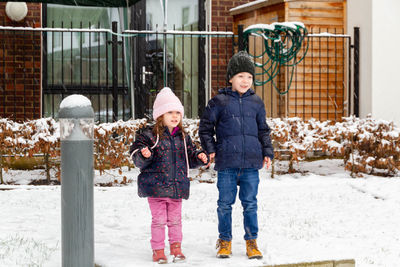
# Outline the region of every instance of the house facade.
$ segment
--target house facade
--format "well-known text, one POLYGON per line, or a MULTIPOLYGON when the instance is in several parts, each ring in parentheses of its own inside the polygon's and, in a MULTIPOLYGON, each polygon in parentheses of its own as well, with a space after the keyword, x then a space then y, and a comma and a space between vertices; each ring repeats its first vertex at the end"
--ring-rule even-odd
MULTIPOLYGON (((20 121, 50 116, 57 117, 59 103, 67 95, 77 93, 89 96, 94 107, 97 120, 101 122, 114 120, 145 117, 151 115, 152 102, 158 90, 165 86, 173 88, 184 104, 187 117, 198 117, 208 99, 217 89, 226 85, 225 77, 226 65, 233 52, 232 19, 228 10, 234 6, 234 2, 193 0, 168 1, 167 9, 166 30, 187 32, 183 34, 170 34, 165 37, 157 32, 163 31, 163 10, 158 0, 141 0, 127 8, 79 7, 28 3, 28 14, 22 21, 16 22, 9 19, 5 13, 6 2, 0 3, 1 27, 32 27, 37 29, 0 29, 2 35, 0 61, 0 116, 20 121), (223 31, 229 34, 217 37, 194 35, 187 34, 193 31, 223 31), (127 30, 148 31, 145 33, 120 35, 127 30), (166 50, 167 60, 163 59, 163 50, 166 50), (107 31, 111 30, 116 33, 112 35, 107 31), (165 63, 167 71, 164 71, 163 60, 165 63), (28 48, 28 42, 32 47, 28 48)), ((236 1, 235 4, 242 4, 249 1, 236 1)))
MULTIPOLYGON (((270 111, 269 116, 300 116, 334 120, 354 113, 354 107, 358 104, 360 117, 370 114, 376 118, 400 121, 400 112, 396 111, 394 104, 399 93, 395 64, 396 55, 394 46, 397 36, 389 32, 400 24, 399 19, 394 15, 400 8, 396 0, 384 0, 384 5, 372 0, 350 0, 310 1, 291 0, 239 1, 210 0, 168 1, 167 12, 167 30, 182 31, 186 34, 172 34, 164 36, 154 33, 163 29, 163 11, 158 0, 142 0, 127 8, 90 8, 28 3, 28 14, 21 22, 11 21, 5 13, 5 2, 0 3, 0 26, 89 29, 80 32, 9 30, 0 29, 0 116, 17 120, 33 119, 50 116, 57 117, 58 106, 62 98, 72 93, 79 93, 90 96, 99 122, 144 117, 151 115, 152 102, 158 90, 166 85, 173 88, 184 104, 187 117, 199 117, 208 99, 214 95, 219 88, 226 86, 225 73, 228 60, 238 48, 238 39, 229 32, 238 33, 237 25, 256 22, 235 20, 241 14, 238 10, 248 10, 251 6, 262 5, 259 9, 265 8, 284 7, 283 17, 271 16, 263 23, 269 23, 282 20, 313 21, 312 9, 320 15, 329 12, 322 6, 328 1, 332 7, 342 4, 342 8, 333 15, 336 24, 340 22, 343 32, 336 32, 351 36, 354 42, 354 27, 360 27, 360 50, 359 91, 354 99, 353 61, 341 63, 346 68, 343 72, 350 87, 342 89, 343 93, 332 91, 331 87, 339 88, 340 81, 327 80, 327 90, 313 87, 316 95, 327 92, 322 102, 326 101, 328 109, 335 109, 334 116, 306 112, 310 105, 318 106, 313 98, 307 102, 308 90, 297 82, 293 83, 291 93, 286 96, 276 96, 280 103, 270 111), (191 31, 228 32, 225 35, 216 36, 211 34, 206 37, 187 34, 191 31), (120 34, 128 30, 147 30, 147 34, 132 34, 122 38, 120 34), (114 35, 96 30, 112 28, 115 21, 114 35), (301 93, 305 97, 299 102, 293 102, 301 93), (295 18, 287 16, 293 10, 295 18), (162 50, 167 51, 165 61, 162 50)), ((256 92, 265 99, 273 95, 264 90, 256 92)), ((354 56, 346 49, 342 56, 354 56)), ((302 66, 297 66, 296 74, 302 66)), ((318 83, 325 84, 325 79, 318 83)), ((268 109, 270 105, 265 101, 268 109)))
POLYGON ((374 119, 383 119, 395 122, 398 127, 400 124, 400 111, 398 101, 400 98, 400 77, 397 64, 400 59, 400 54, 395 52, 398 50, 397 45, 400 37, 397 33, 400 26, 400 18, 398 15, 400 11, 400 2, 395 0, 347 0, 347 29, 351 35, 353 27, 360 27, 360 63, 359 74, 360 72, 359 97, 360 109, 359 111, 360 117, 365 117, 370 113, 374 119))

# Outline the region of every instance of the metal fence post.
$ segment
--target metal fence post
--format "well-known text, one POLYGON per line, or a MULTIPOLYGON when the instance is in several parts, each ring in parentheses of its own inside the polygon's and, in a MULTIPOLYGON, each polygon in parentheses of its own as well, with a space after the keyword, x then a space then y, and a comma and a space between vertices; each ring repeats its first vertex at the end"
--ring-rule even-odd
POLYGON ((359 118, 359 83, 360 55, 359 56, 360 50, 360 28, 358 27, 354 27, 354 115, 359 118))
POLYGON ((90 100, 84 96, 80 95, 70 95, 61 102, 59 111, 60 127, 61 153, 61 197, 62 241, 62 267, 94 267, 94 227, 93 194, 93 180, 94 176, 93 165, 93 136, 94 114, 90 100))
MULTIPOLYGON (((113 120, 114 122, 118 120, 118 35, 114 34, 112 36, 112 83, 113 111, 113 120)), ((112 32, 117 33, 118 31, 118 24, 115 20, 112 23, 112 32)))
MULTIPOLYGON (((205 88, 204 90, 198 90, 198 115, 201 119, 204 109, 208 100, 206 92, 206 82, 206 62, 207 64, 206 55, 206 39, 204 36, 200 36, 199 40, 198 51, 198 88, 205 88)), ((206 31, 206 20, 205 16, 199 16, 198 29, 200 31, 206 31)), ((199 1, 199 13, 200 15, 204 9, 205 11, 205 1, 199 1)))
POLYGON ((246 42, 248 45, 248 40, 245 40, 244 35, 243 37, 244 25, 240 24, 239 26, 238 24, 238 51, 246 50, 248 53, 248 47, 246 47, 246 42))

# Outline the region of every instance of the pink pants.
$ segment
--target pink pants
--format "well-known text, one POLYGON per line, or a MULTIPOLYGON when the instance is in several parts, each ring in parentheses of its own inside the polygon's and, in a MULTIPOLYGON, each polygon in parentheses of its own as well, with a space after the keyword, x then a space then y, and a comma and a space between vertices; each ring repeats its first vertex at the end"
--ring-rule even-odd
POLYGON ((182 225, 181 221, 182 199, 158 198, 153 198, 149 197, 148 200, 151 211, 152 216, 151 233, 152 237, 150 242, 153 250, 164 249, 165 245, 164 241, 165 239, 165 225, 169 226, 168 227, 168 235, 170 244, 177 242, 182 242, 182 225))

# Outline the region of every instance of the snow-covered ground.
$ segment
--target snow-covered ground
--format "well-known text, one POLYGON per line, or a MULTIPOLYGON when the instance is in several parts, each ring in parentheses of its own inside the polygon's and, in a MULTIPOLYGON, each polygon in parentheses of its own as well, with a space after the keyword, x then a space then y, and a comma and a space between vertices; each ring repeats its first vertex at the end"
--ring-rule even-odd
MULTIPOLYGON (((178 266, 259 266, 269 264, 279 264, 318 260, 345 259, 355 259, 357 266, 400 266, 400 177, 388 178, 369 176, 353 179, 344 169, 342 160, 325 160, 301 164, 300 169, 307 172, 293 174, 277 175, 274 179, 270 179, 270 172, 262 171, 259 192, 259 246, 264 254, 263 260, 247 260, 245 253, 245 246, 240 201, 236 202, 233 213, 233 256, 229 259, 216 259, 215 243, 218 235, 216 210, 217 190, 215 183, 192 182, 190 199, 183 203, 183 250, 188 260, 178 266)), ((61 233, 60 186, 1 185, 0 190, 0 266, 61 266, 61 233)), ((150 235, 150 225, 151 217, 147 201, 138 197, 136 183, 137 169, 128 170, 124 169, 123 174, 134 181, 125 186, 103 187, 95 186, 95 262, 103 267, 156 266, 151 260, 150 235)), ((24 184, 33 179, 44 176, 38 171, 10 171, 4 175, 6 180, 24 184)), ((95 182, 100 183, 122 178, 117 171, 111 171, 100 177, 96 173, 95 182)), ((213 180, 212 172, 203 173, 203 179, 213 180)), ((196 170, 190 174, 196 176, 196 170)))

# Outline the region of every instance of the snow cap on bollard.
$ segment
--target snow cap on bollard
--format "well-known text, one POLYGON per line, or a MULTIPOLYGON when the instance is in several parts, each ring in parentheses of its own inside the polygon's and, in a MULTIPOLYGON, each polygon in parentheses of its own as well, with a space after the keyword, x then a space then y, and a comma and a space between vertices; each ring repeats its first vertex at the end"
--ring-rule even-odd
POLYGON ((59 119, 73 119, 90 118, 94 118, 94 112, 92 107, 91 102, 88 98, 82 95, 74 94, 63 99, 60 105, 59 113, 58 115, 59 119))
POLYGON ((60 123, 60 140, 62 141, 67 140, 72 141, 93 139, 93 135, 94 115, 93 109, 91 105, 91 102, 86 96, 74 94, 67 97, 61 102, 58 116, 60 123))

